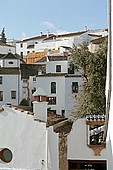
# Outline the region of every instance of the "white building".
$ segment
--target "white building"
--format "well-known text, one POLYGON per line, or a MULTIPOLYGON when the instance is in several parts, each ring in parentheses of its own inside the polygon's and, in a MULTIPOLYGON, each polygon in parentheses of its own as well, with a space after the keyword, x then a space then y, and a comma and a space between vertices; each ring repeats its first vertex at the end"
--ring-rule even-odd
POLYGON ((6 103, 8 102, 14 104, 14 105, 18 105, 20 103, 21 89, 20 91, 21 87, 21 79, 20 68, 19 70, 20 66, 20 60, 19 56, 15 54, 15 55, 11 53, 9 53, 5 55, 1 55, 0 62, 1 60, 0 75, 0 106, 1 106, 6 103))
POLYGON ((103 35, 106 34, 107 31, 104 29, 97 30, 90 30, 78 32, 67 33, 63 34, 56 35, 54 34, 50 34, 44 35, 42 34, 39 36, 34 37, 21 40, 16 43, 16 53, 22 56, 25 61, 26 61, 26 57, 28 53, 37 52, 41 52, 45 51, 46 52, 54 50, 59 50, 61 54, 66 51, 66 48, 63 47, 71 47, 72 49, 73 45, 75 45, 82 44, 84 41, 89 43, 92 40, 98 38, 98 37, 103 35))
MULTIPOLYGON (((83 79, 80 73, 78 73, 68 74, 69 70, 69 64, 66 56, 47 56, 46 59, 46 73, 44 74, 39 74, 35 77, 30 77, 29 85, 32 92, 32 89, 36 90, 37 89, 40 87, 45 91, 47 95, 48 107, 51 110, 60 115, 71 116, 73 107, 74 108, 77 108, 77 101, 76 96, 78 95, 79 91, 80 90, 83 83, 83 79)), ((41 64, 41 63, 39 60, 36 65, 41 64)), ((29 93, 32 95, 32 94, 30 91, 29 93)), ((31 100, 32 102, 32 97, 31 100)))

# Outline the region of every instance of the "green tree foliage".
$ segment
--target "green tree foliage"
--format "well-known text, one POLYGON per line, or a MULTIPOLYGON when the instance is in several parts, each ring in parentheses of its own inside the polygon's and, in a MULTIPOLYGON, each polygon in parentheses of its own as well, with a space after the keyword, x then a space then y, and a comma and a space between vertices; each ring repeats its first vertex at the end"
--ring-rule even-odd
POLYGON ((5 29, 4 27, 1 33, 1 41, 2 43, 6 43, 5 30, 5 29))
POLYGON ((84 83, 80 96, 78 96, 79 103, 79 107, 76 114, 84 115, 89 114, 105 114, 106 101, 105 100, 105 91, 106 73, 107 55, 107 43, 105 40, 100 46, 98 50, 93 53, 89 52, 88 48, 87 43, 84 43, 78 47, 74 46, 72 50, 71 49, 72 57, 72 63, 74 64, 75 68, 79 69, 80 72, 81 70, 84 79, 84 83))

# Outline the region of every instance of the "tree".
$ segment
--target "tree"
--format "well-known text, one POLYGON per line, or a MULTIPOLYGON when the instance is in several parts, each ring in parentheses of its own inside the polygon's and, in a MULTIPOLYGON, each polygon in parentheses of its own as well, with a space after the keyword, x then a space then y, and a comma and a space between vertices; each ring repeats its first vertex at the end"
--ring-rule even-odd
POLYGON ((84 115, 89 114, 105 114, 106 101, 105 100, 105 91, 106 73, 107 55, 107 43, 105 40, 100 46, 98 50, 94 53, 89 52, 88 48, 87 43, 84 43, 78 47, 74 46, 72 50, 71 49, 72 57, 72 61, 75 67, 76 68, 80 70, 83 76, 84 80, 84 84, 81 91, 80 96, 78 96, 79 103, 79 107, 76 114, 84 115))
POLYGON ((4 27, 1 33, 1 42, 6 43, 5 30, 5 29, 4 27))

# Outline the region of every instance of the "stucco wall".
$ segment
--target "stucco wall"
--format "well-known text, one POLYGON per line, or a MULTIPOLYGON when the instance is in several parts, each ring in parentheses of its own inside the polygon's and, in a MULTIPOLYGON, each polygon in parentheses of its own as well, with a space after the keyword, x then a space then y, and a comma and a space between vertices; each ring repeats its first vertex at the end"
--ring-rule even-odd
POLYGON ((101 156, 95 156, 94 151, 88 147, 87 146, 87 130, 85 120, 84 118, 80 118, 82 119, 77 119, 74 123, 71 131, 69 135, 68 136, 68 159, 73 160, 93 160, 91 159, 98 160, 96 159, 102 160, 106 160, 106 149, 103 149, 101 152, 101 156))
POLYGON ((47 124, 36 121, 34 121, 33 116, 27 114, 10 108, 8 107, 3 108, 5 109, 4 111, 0 112, 0 147, 7 147, 12 151, 13 155, 13 160, 9 163, 7 165, 3 163, 0 162, 0 167, 6 168, 4 167, 6 167, 31 169, 41 169, 42 167, 42 160, 44 160, 43 170, 44 169, 45 170, 47 166, 47 152, 46 138, 47 134, 46 129, 46 125, 47 124))

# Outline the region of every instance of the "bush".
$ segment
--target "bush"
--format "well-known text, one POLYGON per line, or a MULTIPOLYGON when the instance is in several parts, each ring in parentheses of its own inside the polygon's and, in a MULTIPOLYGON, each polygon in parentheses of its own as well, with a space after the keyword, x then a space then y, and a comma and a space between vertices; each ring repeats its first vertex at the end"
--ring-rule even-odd
POLYGON ((22 101, 20 103, 21 106, 29 106, 29 100, 27 99, 22 99, 22 101))

